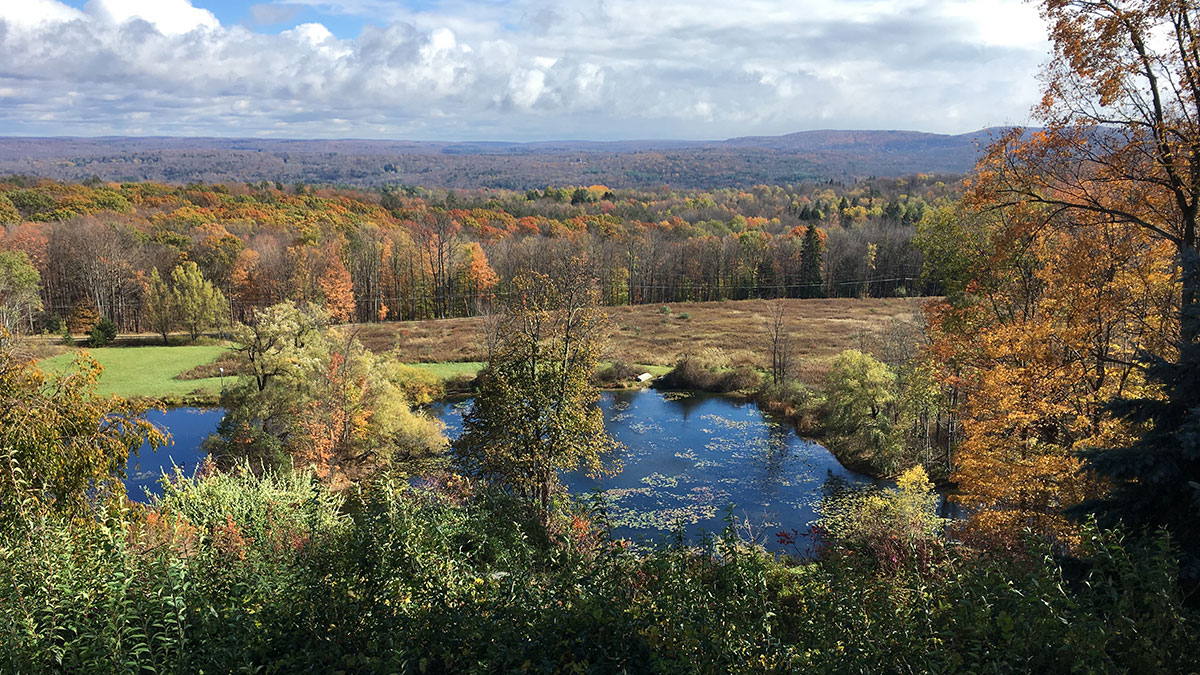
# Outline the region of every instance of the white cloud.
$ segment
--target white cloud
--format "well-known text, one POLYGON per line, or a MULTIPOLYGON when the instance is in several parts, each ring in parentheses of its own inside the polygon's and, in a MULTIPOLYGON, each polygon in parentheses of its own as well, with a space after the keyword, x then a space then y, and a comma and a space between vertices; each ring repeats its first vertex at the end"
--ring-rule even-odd
POLYGON ((54 0, 8 0, 0 4, 0 21, 6 22, 10 29, 28 29, 46 24, 55 24, 83 18, 83 14, 77 10, 54 0))
POLYGON ((357 37, 339 39, 322 23, 304 23, 276 35, 220 24, 212 13, 185 0, 89 0, 83 13, 53 0, 0 0, 0 90, 7 93, 0 115, 0 133, 53 134, 129 133, 133 118, 147 133, 224 135, 355 136, 464 139, 689 137, 708 138, 789 132, 807 128, 907 128, 951 132, 1024 121, 1037 96, 1036 68, 1046 55, 1045 27, 1021 0, 867 0, 848 3, 819 0, 745 0, 741 3, 625 0, 444 0, 430 10, 414 12, 384 0, 291 0, 290 6, 307 4, 327 14, 354 13, 374 18, 357 37))
POLYGON ((137 19, 148 22, 165 35, 180 35, 199 28, 210 29, 217 29, 220 25, 215 16, 207 10, 193 6, 188 0, 88 0, 85 6, 85 11, 103 21, 113 24, 120 24, 137 19))

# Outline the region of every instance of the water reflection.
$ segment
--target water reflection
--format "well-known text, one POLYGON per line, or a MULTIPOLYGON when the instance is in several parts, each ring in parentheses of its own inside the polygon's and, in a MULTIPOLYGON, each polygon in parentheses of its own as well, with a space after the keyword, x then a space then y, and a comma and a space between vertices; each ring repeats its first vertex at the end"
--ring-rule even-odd
MULTIPOLYGON (((666 536, 678 523, 689 537, 724 529, 730 517, 770 549, 778 548, 775 533, 780 530, 804 530, 817 517, 816 508, 824 496, 843 487, 867 485, 871 479, 846 469, 822 446, 797 437, 789 427, 765 416, 753 403, 714 395, 647 391, 605 392, 600 402, 609 432, 625 445, 622 473, 596 480, 576 471, 563 476, 568 488, 577 494, 596 492, 603 496, 616 536, 652 541, 666 536)), ((451 437, 461 432, 462 415, 469 406, 469 400, 434 405, 434 412, 446 422, 451 437)))
POLYGON ((187 475, 191 475, 206 455, 201 449, 202 441, 215 431, 224 414, 224 410, 219 408, 180 407, 164 411, 158 410, 147 411, 146 420, 170 432, 173 443, 154 452, 147 446, 143 446, 136 455, 131 455, 127 463, 125 485, 130 498, 139 501, 149 501, 146 494, 161 495, 162 489, 159 482, 164 472, 171 473, 176 465, 187 475))
MULTIPOLYGON (((607 428, 626 448, 621 457, 623 472, 596 480, 576 471, 565 475, 564 482, 576 494, 598 493, 603 499, 617 536, 646 541, 665 538, 678 522, 688 537, 722 530, 731 517, 743 532, 775 551, 780 548, 775 535, 778 531, 805 530, 816 517, 820 501, 840 492, 872 483, 868 478, 846 469, 821 445, 800 438, 787 426, 765 416, 753 403, 715 395, 646 391, 604 392, 600 401, 607 428)), ((189 475, 202 460, 201 441, 215 430, 224 412, 219 409, 178 408, 164 412, 152 411, 148 419, 170 430, 175 444, 153 454, 144 448, 140 456, 129 458, 127 485, 131 498, 146 500, 145 493, 160 494, 159 477, 176 463, 189 475)), ((446 422, 449 436, 458 436, 469 399, 435 403, 429 410, 446 422)))

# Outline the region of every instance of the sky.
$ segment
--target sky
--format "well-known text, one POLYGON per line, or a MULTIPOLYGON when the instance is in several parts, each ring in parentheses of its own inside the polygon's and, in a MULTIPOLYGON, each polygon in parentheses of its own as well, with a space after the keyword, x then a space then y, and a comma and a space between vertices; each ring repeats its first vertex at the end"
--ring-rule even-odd
POLYGON ((991 126, 1026 123, 1039 95, 1037 72, 1050 53, 1044 24, 1034 6, 1020 0, 317 0, 251 3, 228 0, 0 0, 0 136, 189 136, 529 141, 533 140, 714 139, 823 129, 901 129, 960 134, 991 126))

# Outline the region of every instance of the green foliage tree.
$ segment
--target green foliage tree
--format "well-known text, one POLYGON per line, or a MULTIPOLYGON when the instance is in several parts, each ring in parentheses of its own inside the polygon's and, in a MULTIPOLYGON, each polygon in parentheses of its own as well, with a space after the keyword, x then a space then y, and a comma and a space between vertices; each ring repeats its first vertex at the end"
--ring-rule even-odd
POLYGON ((945 295, 955 302, 961 301, 966 293, 968 283, 973 280, 978 281, 979 270, 985 269, 984 260, 992 252, 990 229, 978 213, 972 212, 959 202, 945 202, 925 211, 918 225, 914 243, 925 255, 922 274, 939 285, 945 295))
POLYGON ((432 375, 398 363, 394 358, 370 353, 348 334, 328 334, 323 330, 328 316, 320 309, 287 302, 257 311, 249 324, 236 324, 233 335, 242 378, 222 398, 228 413, 208 447, 228 466, 248 459, 258 465, 309 467, 320 479, 343 477, 349 472, 365 474, 387 467, 410 469, 442 453, 446 443, 440 422, 413 411, 411 406, 427 403, 440 392, 432 375))
POLYGON ((41 279, 38 271, 30 262, 28 256, 23 252, 0 251, 0 327, 10 335, 17 334, 30 322, 34 313, 42 309, 42 304, 39 291, 41 279))
POLYGON ((599 356, 603 315, 595 305, 595 292, 589 279, 567 268, 552 276, 532 272, 516 278, 507 314, 499 326, 498 345, 486 370, 480 375, 480 386, 470 410, 464 418, 463 432, 454 444, 454 457, 463 473, 482 478, 520 497, 525 503, 535 507, 543 523, 548 516, 552 496, 559 487, 559 472, 583 467, 593 472, 605 472, 604 458, 620 446, 605 431, 602 413, 596 405, 599 393, 589 380, 599 356))
POLYGON ((827 428, 833 441, 849 451, 869 458, 880 465, 894 469, 894 461, 899 455, 898 439, 893 427, 893 415, 897 401, 897 376, 887 365, 869 355, 857 350, 847 350, 838 355, 826 377, 825 386, 829 410, 827 428))
POLYGON ((9 348, 0 348, 0 504, 0 520, 49 511, 88 521, 96 506, 116 505, 124 494, 123 479, 127 457, 147 442, 154 448, 166 442, 164 434, 144 418, 145 405, 98 394, 95 386, 103 368, 86 354, 78 357, 70 370, 48 379, 37 367, 19 359, 9 348))
POLYGON ((228 309, 224 296, 211 282, 205 279, 197 264, 190 261, 185 261, 174 269, 171 273, 173 305, 180 324, 187 328, 193 342, 204 332, 222 324, 227 317, 228 309))
POLYGON ((168 334, 174 329, 178 320, 175 302, 175 295, 166 280, 161 277, 157 268, 153 268, 145 290, 144 301, 145 314, 150 328, 161 335, 164 345, 168 345, 168 334))
POLYGON ((0 192, 0 225, 16 223, 21 222, 21 214, 9 198, 4 194, 0 192))

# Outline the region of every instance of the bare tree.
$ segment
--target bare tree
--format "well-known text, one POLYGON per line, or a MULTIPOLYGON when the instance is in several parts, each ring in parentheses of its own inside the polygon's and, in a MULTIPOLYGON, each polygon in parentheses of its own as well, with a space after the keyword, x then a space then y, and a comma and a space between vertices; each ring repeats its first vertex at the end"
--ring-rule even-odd
POLYGON ((768 302, 767 333, 770 344, 772 362, 771 367, 772 382, 777 385, 785 382, 788 378, 792 369, 793 352, 794 342, 788 320, 786 302, 783 298, 768 302))

